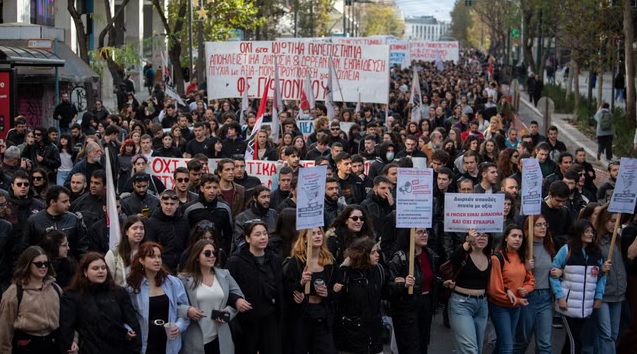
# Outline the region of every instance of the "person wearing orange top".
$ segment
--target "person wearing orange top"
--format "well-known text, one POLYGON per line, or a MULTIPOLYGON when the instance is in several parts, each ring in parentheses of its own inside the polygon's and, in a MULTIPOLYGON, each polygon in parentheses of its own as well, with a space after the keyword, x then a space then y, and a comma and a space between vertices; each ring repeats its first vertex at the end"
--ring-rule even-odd
POLYGON ((531 271, 534 261, 530 260, 525 265, 526 253, 526 240, 523 235, 523 229, 517 225, 509 225, 505 231, 504 239, 491 257, 492 264, 490 278, 487 290, 489 302, 489 313, 497 335, 497 341, 493 353, 506 354, 513 353, 513 340, 520 314, 521 307, 528 305, 527 295, 534 290, 535 280, 531 271))

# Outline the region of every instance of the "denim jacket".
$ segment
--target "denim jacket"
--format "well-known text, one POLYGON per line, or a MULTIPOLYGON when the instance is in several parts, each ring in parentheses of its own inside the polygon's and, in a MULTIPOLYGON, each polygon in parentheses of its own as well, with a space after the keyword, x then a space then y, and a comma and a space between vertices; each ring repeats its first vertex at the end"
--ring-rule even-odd
MULTIPOLYGON (((178 354, 181 348, 181 333, 185 332, 189 325, 190 321, 188 318, 178 318, 178 306, 189 304, 188 298, 182 282, 176 277, 168 275, 161 287, 169 299, 169 305, 168 320, 177 324, 180 330, 180 334, 176 339, 167 341, 166 354, 178 354)), ((135 308, 137 317, 140 323, 142 343, 142 349, 141 353, 144 354, 146 350, 148 336, 149 310, 149 287, 146 279, 144 278, 141 284, 140 292, 136 295, 130 285, 126 288, 130 295, 133 306, 135 308)))

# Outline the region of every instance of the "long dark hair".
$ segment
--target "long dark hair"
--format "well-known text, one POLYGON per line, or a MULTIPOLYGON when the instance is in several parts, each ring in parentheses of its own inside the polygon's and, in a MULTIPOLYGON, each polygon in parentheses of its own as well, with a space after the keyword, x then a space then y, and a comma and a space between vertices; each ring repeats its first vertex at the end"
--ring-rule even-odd
POLYGON ((70 134, 64 133, 65 134, 61 134, 59 139, 58 140, 58 150, 61 151, 65 151, 69 154, 73 155, 73 140, 70 134), (67 140, 67 144, 62 146, 61 142, 62 138, 67 140))
POLYGON ((361 238, 353 241, 346 251, 346 255, 351 260, 350 268, 358 270, 365 270, 371 268, 372 266, 370 259, 370 255, 373 248, 375 244, 375 242, 368 238, 361 238))
MULTIPOLYGON (((141 222, 143 225, 143 219, 135 215, 127 217, 123 225, 122 230, 120 242, 117 246, 117 250, 123 261, 125 266, 131 266, 131 257, 132 249, 129 241, 128 240, 127 232, 134 223, 141 222)), ((146 240, 146 236, 144 233, 144 237, 141 242, 142 243, 146 240)))
POLYGON ((572 226, 569 233, 569 237, 567 241, 567 244, 569 248, 569 254, 574 253, 581 253, 583 246, 581 239, 586 229, 590 227, 593 231, 594 234, 593 241, 585 248, 588 255, 601 253, 598 243, 598 237, 594 227, 590 221, 586 220, 577 220, 572 226))
MULTIPOLYGON (((547 225, 546 234, 543 240, 543 244, 544 248, 551 257, 552 259, 556 253, 555 245, 551 235, 550 230, 547 225)), ((530 217, 534 225, 541 217, 546 221, 547 219, 543 215, 539 214, 537 215, 527 216, 524 221, 524 225, 528 225, 529 219, 530 217)), ((528 238, 528 234, 525 233, 526 238, 528 238)))
MULTIPOLYGON (((163 248, 160 244, 153 242, 146 242, 140 245, 138 253, 135 255, 130 268, 130 273, 127 279, 127 284, 133 288, 134 293, 138 294, 141 289, 141 283, 145 276, 144 268, 141 262, 142 258, 155 255, 155 248, 159 249, 160 256, 163 252, 163 248)), ((164 265, 162 263, 162 266, 155 276, 154 280, 156 286, 161 286, 168 276, 168 272, 166 270, 164 265)))
MULTIPOLYGON (((31 262, 37 257, 41 255, 47 256, 47 261, 51 260, 45 251, 41 247, 37 246, 31 246, 24 250, 17 260, 13 277, 13 282, 16 284, 26 285, 29 281, 31 272, 30 270, 31 262)), ((44 280, 47 280, 55 277, 55 272, 52 266, 49 264, 44 280)))
POLYGON ((80 261, 76 272, 70 285, 65 290, 65 292, 78 292, 83 295, 88 292, 92 284, 84 274, 88 269, 89 265, 95 261, 101 260, 106 267, 107 275, 104 284, 112 291, 116 291, 118 288, 115 283, 112 275, 106 263, 104 256, 100 253, 96 252, 89 252, 84 255, 80 261))
MULTIPOLYGON (((213 246, 218 255, 218 251, 214 243, 208 240, 202 239, 196 242, 191 246, 188 258, 184 267, 181 273, 187 276, 191 276, 193 279, 192 290, 196 289, 201 283, 203 279, 203 274, 201 271, 199 260, 199 257, 205 246, 209 245, 213 246)), ((215 266, 217 265, 219 260, 217 255, 215 262, 215 266)), ((214 273, 214 266, 213 271, 214 273)))
POLYGON ((516 224, 510 224, 505 230, 503 238, 496 250, 496 252, 500 252, 503 256, 506 261, 510 262, 507 255, 508 252, 506 239, 513 230, 520 230, 523 234, 521 246, 517 250, 517 252, 521 262, 523 263, 526 259, 527 247, 527 239, 524 235, 524 231, 522 227, 516 224))
POLYGON ((336 235, 344 241, 344 248, 348 247, 351 242, 354 238, 358 238, 362 236, 366 236, 372 239, 375 238, 374 230, 370 225, 372 221, 365 210, 358 205, 354 204, 345 207, 343 211, 336 217, 332 223, 331 227, 335 229, 336 235), (360 231, 356 234, 352 234, 347 227, 346 223, 351 214, 356 210, 360 211, 365 219, 365 221, 360 231))
POLYGON ((50 230, 45 233, 41 238, 39 242, 40 247, 48 254, 49 260, 53 261, 59 257, 59 248, 63 240, 67 238, 65 234, 57 230, 50 230))

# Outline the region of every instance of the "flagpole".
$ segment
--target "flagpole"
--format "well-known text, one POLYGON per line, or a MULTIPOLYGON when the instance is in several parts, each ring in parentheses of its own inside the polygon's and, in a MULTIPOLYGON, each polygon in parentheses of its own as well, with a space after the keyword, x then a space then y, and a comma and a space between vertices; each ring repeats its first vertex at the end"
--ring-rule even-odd
MULTIPOLYGON (((335 75, 337 85, 339 89, 339 91, 343 105, 344 103, 345 105, 345 101, 343 95, 342 90, 339 79, 338 80, 338 75, 335 75)), ((333 58, 330 58, 330 60, 332 63, 332 67, 334 67, 333 62, 333 58)), ((360 99, 360 90, 359 92, 359 101, 360 99)))

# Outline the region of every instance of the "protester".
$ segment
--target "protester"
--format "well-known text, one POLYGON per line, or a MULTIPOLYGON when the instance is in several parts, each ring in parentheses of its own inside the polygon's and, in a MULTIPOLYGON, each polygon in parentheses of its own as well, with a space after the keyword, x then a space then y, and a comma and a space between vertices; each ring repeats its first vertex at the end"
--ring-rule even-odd
POLYGON ((114 283, 120 286, 125 286, 127 277, 130 273, 131 266, 142 242, 145 241, 145 227, 142 220, 139 216, 129 216, 124 223, 122 229, 122 237, 117 246, 111 249, 106 253, 105 260, 114 283))
POLYGON ((369 222, 365 211, 359 205, 348 205, 336 218, 326 233, 327 241, 327 245, 332 255, 339 265, 345 259, 344 252, 354 239, 367 237, 373 240, 376 238, 373 227, 369 222))

